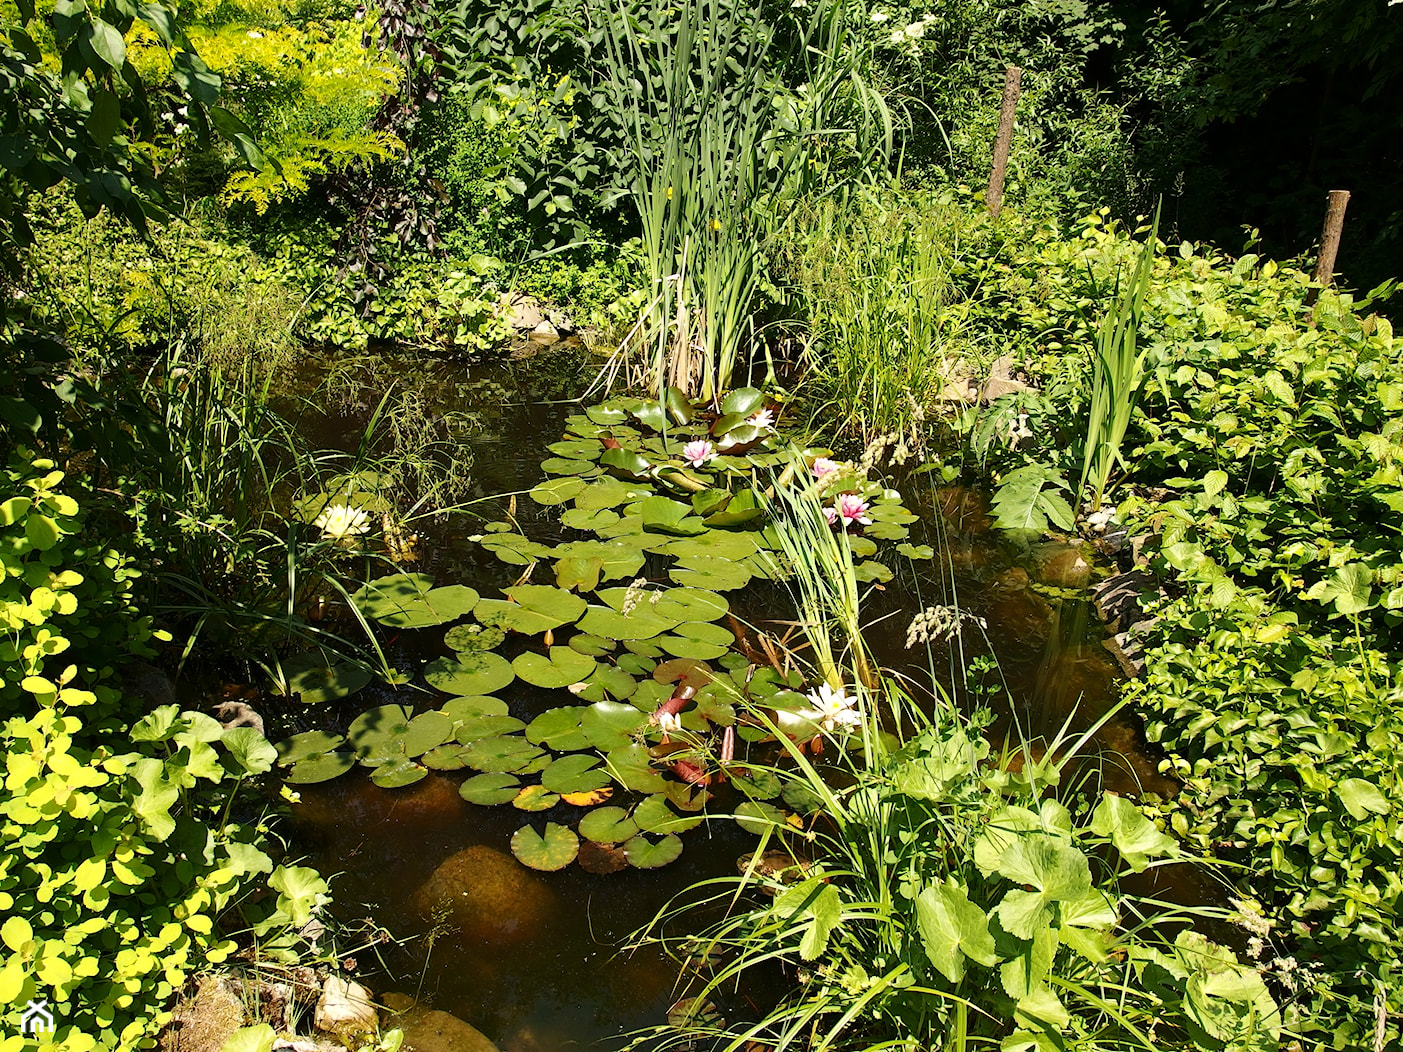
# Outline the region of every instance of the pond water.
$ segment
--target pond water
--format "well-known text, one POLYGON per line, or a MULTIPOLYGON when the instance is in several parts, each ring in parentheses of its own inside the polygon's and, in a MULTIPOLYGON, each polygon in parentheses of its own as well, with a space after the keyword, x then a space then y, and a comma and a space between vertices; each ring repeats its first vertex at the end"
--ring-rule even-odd
MULTIPOLYGON (((331 878, 340 920, 371 919, 396 939, 356 953, 356 966, 375 993, 401 991, 458 1016, 484 1032, 503 1052, 548 1052, 619 1039, 633 1030, 659 1024, 677 997, 675 969, 654 949, 620 952, 631 936, 691 881, 728 874, 756 842, 732 821, 713 820, 685 834, 682 858, 665 868, 591 876, 576 865, 557 873, 532 873, 512 860, 507 846, 524 815, 510 806, 476 807, 457 795, 461 774, 435 774, 408 788, 386 791, 356 771, 327 784, 303 786, 290 830, 291 848, 331 878), (454 877, 478 907, 471 927, 421 913, 419 889, 450 858, 454 877)), ((936 561, 908 564, 863 603, 877 660, 929 684, 933 667, 942 686, 966 706, 984 696, 997 710, 993 739, 1053 736, 1067 723, 1080 730, 1104 711, 1120 672, 1100 643, 1104 633, 1084 597, 1038 585, 992 532, 979 494, 922 484, 902 487, 908 506, 920 516, 910 539, 937 547, 936 561), (907 648, 907 626, 921 608, 953 598, 987 627, 966 629, 954 644, 907 648), (996 657, 997 666, 972 677, 953 677, 944 671, 983 657, 996 657)), ((587 381, 580 355, 565 349, 522 362, 472 368, 449 362, 367 361, 360 374, 338 365, 340 392, 329 412, 303 411, 301 426, 317 444, 346 448, 356 442, 389 377, 421 393, 432 411, 470 414, 474 457, 470 498, 488 521, 511 514, 528 536, 550 543, 562 533, 555 512, 520 495, 544 478, 540 466, 587 381)), ((474 529, 456 518, 446 527, 421 528, 421 569, 441 583, 466 582, 488 597, 519 574, 467 539, 474 529)), ((1175 784, 1159 775, 1132 719, 1118 718, 1098 734, 1096 760, 1106 787, 1125 793, 1173 793, 1175 784)), ((285 713, 281 730, 345 729, 358 711, 390 702, 419 707, 442 702, 418 688, 371 687, 348 701, 285 713)), ((733 612, 750 625, 793 616, 781 591, 764 581, 730 596, 733 612)), ((442 629, 405 631, 387 641, 392 662, 404 669, 446 653, 442 629)), ((500 696, 524 720, 569 700, 519 681, 500 696)), ((1161 871, 1148 890, 1184 901, 1203 901, 1208 893, 1191 874, 1161 871)), ((327 361, 312 361, 304 377, 309 391, 326 378, 327 361)), ((563 802, 533 820, 578 810, 563 802)))

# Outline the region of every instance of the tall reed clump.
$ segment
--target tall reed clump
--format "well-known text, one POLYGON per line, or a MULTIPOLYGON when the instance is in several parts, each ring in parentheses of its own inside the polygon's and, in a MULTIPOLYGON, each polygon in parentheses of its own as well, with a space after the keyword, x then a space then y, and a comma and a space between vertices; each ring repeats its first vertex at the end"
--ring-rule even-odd
POLYGON ((609 12, 603 22, 606 94, 623 124, 625 143, 622 184, 616 193, 637 208, 650 296, 615 363, 643 351, 640 376, 651 389, 674 384, 689 395, 710 398, 730 386, 752 337, 756 300, 764 282, 763 247, 773 230, 783 223, 790 203, 813 186, 823 143, 856 142, 858 154, 844 169, 856 173, 890 141, 890 124, 879 97, 863 84, 845 23, 843 5, 835 0, 817 0, 807 21, 777 26, 756 19, 753 10, 731 0, 642 0, 637 6, 609 12), (855 137, 833 124, 843 113, 853 114, 865 133, 855 137), (866 135, 879 126, 887 135, 866 135))
MULTIPOLYGON (((1225 911, 1183 910, 1123 893, 1121 877, 1179 859, 1175 841, 1155 827, 1130 800, 1100 789, 1073 765, 1101 723, 1075 738, 1065 725, 1048 740, 1025 741, 997 755, 983 735, 987 711, 966 718, 932 685, 936 703, 921 705, 897 679, 857 667, 858 644, 836 675, 856 693, 856 714, 801 743, 787 732, 782 713, 750 712, 778 740, 778 756, 766 770, 802 820, 761 822, 737 812, 750 829, 763 825, 761 844, 739 876, 699 882, 661 912, 650 931, 681 962, 687 988, 663 1027, 639 1038, 649 1049, 906 1050, 997 1048, 1004 1052, 1134 1049, 1274 1050, 1282 1034, 1282 1016, 1257 971, 1191 928, 1193 921, 1225 911)), ((821 676, 829 676, 844 648, 819 640, 821 632, 857 623, 851 565, 802 553, 817 538, 807 531, 781 551, 821 676), (823 579, 844 572, 846 583, 823 579)), ((798 508, 822 515, 816 496, 806 486, 784 498, 776 485, 777 536, 798 525, 798 508)))
POLYGON ((1150 286, 1156 249, 1159 214, 1157 210, 1146 241, 1140 252, 1129 284, 1122 290, 1118 277, 1114 293, 1114 304, 1103 319, 1097 332, 1083 464, 1078 492, 1082 499, 1089 502, 1093 511, 1099 510, 1110 475, 1117 461, 1123 463, 1121 448, 1142 387, 1147 353, 1138 340, 1145 298, 1150 286))
MULTIPOLYGON (((948 202, 929 194, 896 202, 882 195, 863 195, 846 204, 826 200, 803 211, 793 273, 809 328, 807 354, 808 376, 823 399, 822 418, 837 427, 860 433, 865 442, 884 434, 906 434, 918 423, 946 380, 948 346, 958 339, 962 325, 949 306, 951 269, 958 261, 959 218, 948 202)), ((978 354, 978 350, 962 344, 955 353, 966 359, 978 354)))

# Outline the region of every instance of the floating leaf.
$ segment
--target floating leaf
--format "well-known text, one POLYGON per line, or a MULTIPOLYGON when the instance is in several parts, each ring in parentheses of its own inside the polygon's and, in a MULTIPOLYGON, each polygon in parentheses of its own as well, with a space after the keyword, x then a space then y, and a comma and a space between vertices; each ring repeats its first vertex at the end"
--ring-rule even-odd
POLYGON ((707 516, 705 520, 707 525, 725 527, 741 525, 756 521, 764 515, 764 508, 756 492, 750 486, 737 491, 724 507, 707 516))
POLYGON ((561 794, 561 798, 565 803, 582 808, 595 806, 604 802, 611 798, 614 792, 613 787, 608 785, 592 790, 561 794))
POLYGON ((522 653, 513 661, 512 666, 519 677, 527 682, 540 687, 551 689, 564 687, 584 679, 592 673, 597 665, 595 659, 565 646, 552 646, 547 656, 531 652, 522 653))
POLYGON ((708 529, 704 534, 670 541, 662 550, 667 554, 680 558, 695 556, 706 556, 737 561, 755 554, 759 549, 751 534, 708 529))
POLYGON ((553 822, 546 824, 544 834, 539 834, 529 825, 521 828, 511 837, 511 849, 516 858, 528 867, 542 871, 555 871, 565 868, 574 860, 578 852, 579 840, 576 834, 568 828, 553 822))
POLYGON ((600 479, 590 483, 582 489, 574 499, 576 509, 587 511, 608 508, 614 508, 622 504, 641 499, 649 494, 645 487, 613 479, 600 479))
POLYGON ((773 799, 781 794, 782 787, 780 779, 773 771, 757 768, 751 768, 741 772, 731 771, 733 785, 751 799, 766 800, 773 799))
POLYGON ((611 701, 601 701, 586 709, 581 719, 581 728, 591 747, 607 752, 629 744, 632 734, 641 728, 647 722, 648 716, 632 705, 611 701))
POLYGON ((617 512, 607 508, 594 509, 590 508, 573 508, 562 514, 561 523, 570 528, 592 531, 614 524, 621 518, 617 512))
POLYGON ((458 742, 465 744, 485 738, 510 734, 523 729, 525 725, 523 721, 508 715, 485 715, 470 718, 456 722, 454 736, 458 742))
POLYGON ((539 484, 530 491, 529 495, 536 503, 546 506, 562 504, 576 497, 585 487, 585 482, 577 477, 570 476, 560 478, 550 479, 539 484))
POLYGON ((552 443, 547 447, 549 451, 557 456, 583 460, 595 460, 603 451, 603 443, 596 439, 568 439, 552 443))
POLYGON ((533 761, 542 755, 542 750, 522 737, 511 735, 478 740, 464 745, 463 756, 469 766, 486 773, 520 773, 533 761))
POLYGON ((636 743, 612 750, 605 756, 605 765, 611 776, 624 788, 643 793, 665 793, 667 783, 651 764, 651 759, 646 749, 636 743))
POLYGON ((459 795, 467 802, 482 806, 491 806, 507 803, 514 798, 519 790, 519 782, 514 775, 503 773, 479 774, 464 781, 459 788, 459 795))
POLYGON ((603 844, 623 843, 638 832, 638 826, 623 807, 609 806, 592 811, 581 819, 578 826, 580 834, 589 840, 603 844))
MULTIPOLYGON (((379 761, 384 762, 397 753, 405 753, 400 741, 408 732, 413 717, 410 709, 400 705, 383 705, 371 709, 359 715, 351 724, 347 733, 347 738, 358 758, 365 762, 379 761)), ((448 730, 452 729, 452 721, 441 713, 436 713, 448 730)), ((445 741, 446 737, 430 743, 430 748, 445 741)))
POLYGON ((294 764, 283 778, 288 784, 313 784, 327 781, 346 773, 354 766, 354 755, 343 752, 330 752, 303 759, 294 764))
POLYGON ((420 762, 430 769, 438 771, 447 771, 458 770, 468 766, 468 756, 464 745, 453 743, 438 746, 428 751, 420 758, 420 762))
POLYGON ((456 620, 472 610, 479 597, 477 591, 465 585, 453 585, 432 589, 432 578, 422 574, 401 573, 383 577, 367 583, 351 596, 351 601, 366 617, 392 628, 430 627, 456 620))
POLYGON ((647 530, 677 535, 692 535, 704 532, 706 528, 700 519, 692 515, 691 506, 662 496, 649 496, 631 508, 636 511, 647 530))
POLYGON ((621 446, 605 450, 599 460, 600 466, 626 478, 641 479, 650 472, 652 465, 648 459, 636 451, 621 446))
POLYGON ((668 805, 668 797, 664 794, 656 794, 648 797, 637 806, 633 813, 633 819, 641 830, 652 833, 666 833, 683 832, 694 828, 704 820, 702 816, 683 817, 674 813, 668 805))
POLYGON ((680 856, 683 845, 678 837, 670 834, 655 842, 640 834, 627 841, 623 846, 622 850, 630 865, 640 869, 650 869, 659 868, 668 864, 680 856))
POLYGON ((728 651, 735 642, 733 633, 728 629, 715 624, 694 622, 677 626, 674 633, 658 637, 657 644, 666 652, 680 658, 688 658, 701 661, 718 657, 728 651))
POLYGON ((541 462, 540 468, 547 474, 561 476, 584 476, 599 472, 599 466, 593 462, 560 457, 551 457, 541 462))
POLYGON ((628 417, 628 413, 612 401, 587 408, 584 413, 592 423, 604 426, 622 424, 628 417))
POLYGON ((551 546, 532 541, 520 534, 507 532, 488 535, 479 540, 481 546, 493 552, 501 561, 516 565, 526 565, 539 559, 551 556, 555 552, 551 546))
POLYGON ((521 788, 512 801, 513 806, 520 810, 533 812, 547 810, 559 803, 560 797, 542 785, 529 785, 521 788))
POLYGON ((517 677, 510 662, 493 652, 460 653, 456 659, 441 658, 431 662, 424 668, 424 679, 434 688, 453 695, 474 695, 489 694, 508 685, 517 677))
POLYGON ((745 565, 719 558, 703 556, 692 556, 679 559, 677 565, 669 571, 669 576, 678 585, 705 590, 724 591, 740 588, 751 581, 752 573, 745 565))
POLYGON ((514 632, 524 635, 537 635, 561 626, 564 622, 529 609, 508 600, 483 599, 477 607, 473 615, 484 625, 503 632, 514 632))
POLYGON ((605 875, 618 872, 628 867, 627 857, 620 847, 594 842, 590 840, 583 840, 579 845, 578 863, 585 872, 595 875, 605 875))
POLYGON ((576 622, 585 611, 588 604, 584 599, 566 590, 548 585, 537 585, 523 584, 512 587, 508 592, 508 598, 526 609, 552 619, 559 625, 576 622))
POLYGON ((758 801, 746 801, 735 808, 735 820, 740 827, 751 834, 758 835, 785 824, 784 812, 771 804, 758 801))
POLYGON ((893 571, 885 565, 874 560, 868 560, 855 565, 853 574, 855 580, 866 583, 875 582, 884 583, 890 581, 893 577, 893 571))
POLYGON ((603 559, 597 558, 566 557, 556 561, 556 584, 561 588, 589 591, 597 587, 603 567, 603 559))
POLYGON ((556 751, 567 751, 589 747, 589 742, 580 726, 585 709, 581 706, 569 706, 547 710, 536 717, 525 729, 526 740, 539 745, 545 745, 556 751))
POLYGON ((597 766, 598 760, 595 756, 586 754, 571 754, 557 759, 542 772, 542 784, 554 793, 576 793, 589 792, 604 787, 610 780, 607 771, 597 766))
POLYGON ((916 546, 908 543, 902 543, 897 545, 895 550, 900 554, 911 560, 928 560, 934 557, 934 549, 929 545, 916 546))
POLYGON ((444 639, 445 644, 455 651, 462 652, 487 651, 493 650, 505 640, 507 634, 501 628, 487 627, 481 624, 458 625, 447 632, 444 639))
POLYGON ((676 658, 658 664, 652 671, 652 678, 659 683, 676 683, 681 688, 689 688, 695 691, 700 691, 712 682, 715 676, 710 666, 703 661, 689 658, 676 658))
POLYGON ((286 681, 286 695, 299 695, 302 703, 315 704, 350 696, 366 686, 374 677, 368 668, 350 663, 320 650, 312 650, 296 656, 285 664, 283 671, 286 681))
POLYGON ((604 637, 585 633, 576 633, 569 641, 570 647, 581 653, 596 657, 602 656, 613 651, 618 646, 615 641, 604 637))
POLYGON ((630 539, 567 542, 556 547, 556 553, 565 558, 599 561, 598 577, 603 580, 613 580, 634 576, 645 562, 646 557, 640 547, 630 539))
POLYGON ((317 757, 334 751, 346 742, 343 736, 320 730, 298 733, 276 744, 279 764, 291 764, 303 760, 317 757))
POLYGON ((603 701, 607 697, 620 700, 629 698, 637 690, 637 682, 632 675, 615 666, 599 665, 585 683, 572 685, 570 689, 578 697, 586 701, 596 702, 603 701))
POLYGON ((377 767, 371 774, 372 782, 382 788, 400 788, 420 781, 429 774, 427 768, 408 759, 402 759, 377 767))
POLYGON ((481 716, 507 715, 508 709, 506 703, 489 696, 476 695, 452 698, 441 706, 439 711, 450 717, 456 725, 481 716))
POLYGON ((578 628, 583 632, 621 641, 649 639, 672 629, 679 623, 674 620, 658 616, 652 609, 644 606, 627 615, 606 607, 590 606, 578 623, 578 628))

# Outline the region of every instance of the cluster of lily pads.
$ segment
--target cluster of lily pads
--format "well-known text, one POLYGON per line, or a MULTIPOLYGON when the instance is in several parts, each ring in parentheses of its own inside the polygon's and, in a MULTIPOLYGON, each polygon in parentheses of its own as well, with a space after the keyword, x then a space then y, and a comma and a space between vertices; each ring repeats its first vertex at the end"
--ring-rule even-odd
MULTIPOLYGON (((538 504, 562 507, 561 523, 585 536, 552 545, 532 540, 505 523, 493 523, 475 540, 507 563, 529 567, 520 582, 491 599, 464 585, 436 586, 428 575, 399 573, 367 583, 351 597, 361 614, 395 630, 450 625, 444 640, 455 653, 426 663, 422 680, 451 699, 419 714, 402 705, 384 705, 360 714, 344 736, 317 731, 293 736, 278 747, 290 783, 322 782, 359 766, 371 768, 371 780, 386 788, 409 785, 435 771, 472 771, 459 792, 470 803, 539 812, 569 804, 571 819, 523 826, 512 839, 512 850, 526 866, 553 871, 576 861, 592 872, 667 864, 682 852, 678 834, 702 822, 711 785, 729 779, 745 797, 732 816, 751 829, 792 821, 811 801, 781 798, 780 779, 736 757, 737 744, 764 741, 770 732, 747 714, 763 709, 794 736, 821 733, 800 672, 756 666, 739 650, 725 593, 753 580, 785 575, 761 494, 765 486, 789 484, 828 453, 796 450, 777 434, 758 390, 727 394, 717 412, 705 413, 674 391, 658 402, 620 397, 568 419, 569 432, 543 466, 552 477, 530 491, 538 504), (514 717, 498 694, 517 680, 571 698, 527 720, 514 717), (681 459, 685 446, 704 441, 715 451, 698 465, 681 459), (628 807, 610 801, 619 789, 642 797, 628 807), (554 583, 531 583, 549 572, 554 583)), ((832 493, 860 496, 868 524, 842 523, 867 580, 884 580, 891 572, 873 558, 879 540, 904 541, 912 517, 895 494, 846 466, 824 461, 832 493)), ((312 672, 303 673, 304 700, 324 700, 331 689, 312 672)), ((929 550, 899 545, 908 555, 929 557, 929 550)))

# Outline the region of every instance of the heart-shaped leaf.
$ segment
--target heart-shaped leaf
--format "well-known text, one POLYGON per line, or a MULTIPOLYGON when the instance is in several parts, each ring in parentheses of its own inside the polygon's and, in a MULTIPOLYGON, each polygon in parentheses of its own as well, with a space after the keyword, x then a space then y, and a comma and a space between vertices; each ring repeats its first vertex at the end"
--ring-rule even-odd
POLYGON ((479 774, 464 781, 459 788, 459 795, 468 802, 482 806, 490 806, 507 803, 515 797, 519 790, 519 783, 515 775, 503 773, 479 774))
POLYGON ((564 687, 587 678, 596 668, 596 659, 565 646, 552 646, 547 656, 528 651, 520 655, 511 663, 518 677, 531 684, 550 689, 564 687))
POLYGON ((542 871, 555 871, 565 868, 574 860, 578 852, 579 843, 578 836, 571 830, 556 823, 547 823, 543 834, 539 834, 530 826, 521 827, 511 838, 511 849, 516 858, 530 868, 542 871))

